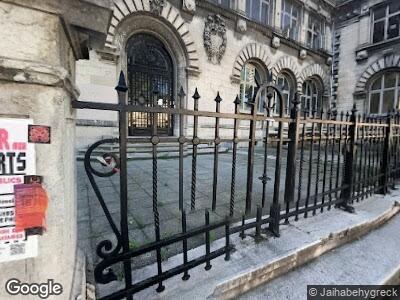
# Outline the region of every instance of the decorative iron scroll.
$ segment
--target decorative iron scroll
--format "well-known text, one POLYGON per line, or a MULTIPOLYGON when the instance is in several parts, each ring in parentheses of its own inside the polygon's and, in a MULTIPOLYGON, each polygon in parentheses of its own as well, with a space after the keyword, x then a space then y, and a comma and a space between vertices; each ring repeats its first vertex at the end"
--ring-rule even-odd
POLYGON ((203 36, 204 41, 204 45, 208 58, 208 60, 215 64, 220 64, 222 58, 225 52, 227 43, 226 31, 225 22, 220 15, 209 15, 206 20, 205 25, 203 36))
MULTIPOLYGON (((107 239, 100 242, 96 248, 96 254, 101 258, 105 260, 106 259, 114 256, 122 250, 121 235, 113 219, 101 193, 98 185, 95 179, 95 176, 103 178, 112 176, 118 172, 119 164, 119 160, 117 156, 111 153, 105 153, 101 156, 94 157, 93 152, 100 146, 104 144, 118 142, 118 139, 103 139, 91 145, 85 154, 84 163, 86 173, 93 189, 96 195, 113 232, 115 235, 117 242, 114 246, 113 242, 107 239), (96 162, 106 170, 101 171, 93 167, 92 162, 96 162)), ((101 272, 96 272, 96 281, 103 283, 107 283, 117 279, 117 277, 111 269, 109 269, 105 272, 104 268, 101 272)))

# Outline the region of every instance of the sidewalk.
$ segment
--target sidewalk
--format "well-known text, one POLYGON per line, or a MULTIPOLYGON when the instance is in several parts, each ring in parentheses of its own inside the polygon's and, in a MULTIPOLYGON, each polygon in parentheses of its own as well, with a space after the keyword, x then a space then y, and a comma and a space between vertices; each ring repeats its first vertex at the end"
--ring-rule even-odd
POLYGON ((243 295, 239 299, 292 299, 296 300, 307 299, 307 285, 311 284, 320 285, 340 284, 347 285, 374 285, 383 284, 386 278, 395 272, 400 266, 400 215, 393 218, 380 228, 373 231, 360 239, 336 249, 318 258, 312 262, 294 271, 288 273, 243 295))
MULTIPOLYGON (((377 195, 354 205, 357 213, 352 214, 336 209, 296 222, 292 221, 289 225, 281 225, 281 238, 266 237, 260 242, 256 243, 252 237, 248 236, 242 241, 237 234, 231 237, 236 249, 227 263, 222 256, 212 261, 212 269, 207 272, 200 266, 189 271, 191 278, 187 281, 182 281, 180 276, 176 276, 164 282, 166 290, 158 295, 153 286, 135 295, 134 299, 200 299, 213 298, 224 299, 235 297, 261 283, 283 273, 279 268, 292 268, 300 265, 299 261, 316 257, 322 253, 339 245, 348 239, 352 239, 363 232, 379 226, 398 212, 400 208, 393 203, 400 198, 400 191, 392 191, 391 195, 383 196, 377 195)), ((242 296, 248 299, 255 297, 277 299, 298 299, 305 294, 305 283, 328 282, 326 283, 380 283, 383 278, 400 265, 400 234, 400 217, 395 216, 390 222, 360 240, 332 251, 296 271, 286 274, 242 296), (310 270, 309 282, 303 270, 318 264, 321 259, 325 262, 315 274, 310 270), (346 260, 340 261, 338 251, 344 251, 346 260), (332 256, 336 257, 330 265, 327 259, 332 256), (345 247, 354 247, 354 250, 341 250, 345 247), (396 238, 386 235, 397 233, 396 238), (378 230, 388 230, 380 234, 378 230), (367 239, 366 244, 358 244, 367 239), (347 278, 353 278, 351 282, 347 282, 347 278), (379 255, 375 252, 382 249, 379 255), (312 278, 320 278, 318 282, 312 278), (336 273, 332 278, 330 273, 336 273), (271 288, 271 284, 276 288, 271 288)), ((150 265, 133 272, 134 281, 153 275, 156 271, 156 265, 150 265)), ((124 287, 122 282, 114 282, 107 285, 98 285, 99 295, 124 287)), ((178 261, 182 261, 182 255, 177 255, 162 263, 164 271, 174 266, 178 261)), ((204 246, 189 250, 189 259, 202 255, 204 251, 204 246)), ((216 248, 224 245, 224 240, 216 240, 212 246, 216 248)))

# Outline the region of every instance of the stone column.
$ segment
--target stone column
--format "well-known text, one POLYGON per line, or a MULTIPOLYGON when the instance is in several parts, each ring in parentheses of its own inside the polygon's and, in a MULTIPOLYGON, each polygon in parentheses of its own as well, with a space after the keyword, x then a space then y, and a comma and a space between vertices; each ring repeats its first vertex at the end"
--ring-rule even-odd
MULTIPOLYGON (((76 232, 77 225, 76 196, 76 182, 74 144, 75 128, 74 112, 71 106, 71 100, 77 99, 79 94, 74 84, 75 74, 75 61, 86 56, 89 40, 104 40, 111 11, 101 0, 83 0, 79 1, 75 0, 64 1, 58 0, 15 0, 4 2, 0 1, 0 38, 1 42, 0 53, 0 117, 17 116, 28 116, 37 124, 51 126, 51 145, 35 145, 37 174, 44 176, 44 185, 49 197, 49 206, 47 212, 47 231, 39 237, 38 256, 22 260, 0 263, 1 274, 0 279, 0 299, 10 299, 4 288, 7 279, 16 278, 25 283, 40 283, 52 279, 63 286, 63 293, 59 299, 74 299, 80 294, 84 295, 84 261, 78 254, 76 232)), ((31 297, 16 296, 16 299, 31 297)))

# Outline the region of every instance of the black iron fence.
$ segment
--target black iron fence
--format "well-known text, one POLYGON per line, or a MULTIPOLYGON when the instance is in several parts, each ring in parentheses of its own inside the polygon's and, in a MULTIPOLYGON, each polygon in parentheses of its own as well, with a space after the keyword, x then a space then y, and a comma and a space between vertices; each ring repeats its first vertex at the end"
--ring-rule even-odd
POLYGON ((157 93, 155 89, 151 105, 139 106, 127 104, 127 89, 123 73, 116 88, 119 98, 119 104, 74 101, 73 108, 117 111, 119 118, 119 138, 102 140, 92 145, 86 153, 84 162, 87 175, 107 219, 116 237, 116 244, 107 239, 99 243, 96 251, 101 260, 95 267, 95 278, 98 283, 105 284, 118 279, 111 267, 122 264, 126 287, 101 299, 132 299, 132 295, 150 286, 157 285, 157 292, 164 291, 164 280, 182 273, 184 281, 190 278, 189 270, 204 263, 206 270, 211 270, 211 260, 223 254, 228 261, 233 247, 229 236, 238 232, 243 239, 248 231, 254 232, 257 239, 261 234, 263 228, 278 237, 280 224, 294 221, 336 207, 353 213, 352 203, 366 198, 374 193, 387 193, 400 175, 399 153, 400 117, 398 113, 391 113, 384 117, 358 115, 355 106, 351 112, 343 113, 316 111, 301 111, 298 95, 293 99, 289 117, 283 114, 284 107, 279 87, 269 83, 262 85, 251 103, 251 113, 239 113, 240 100, 234 99, 234 113, 220 113, 221 98, 219 94, 215 97, 215 112, 198 110, 200 97, 197 88, 188 105, 192 105, 194 109, 184 108, 185 94, 181 88, 177 109, 157 106, 157 93), (154 241, 135 249, 130 246, 128 222, 128 193, 129 179, 127 175, 127 146, 131 143, 150 143, 152 147, 152 206, 154 222, 154 241), (174 143, 179 145, 179 157, 177 161, 179 172, 179 195, 178 204, 181 214, 181 232, 165 238, 161 238, 158 196, 163 191, 158 182, 158 143, 174 143), (190 210, 196 210, 198 146, 210 143, 214 144, 212 192, 209 208, 204 209, 204 224, 188 230, 184 194, 184 146, 192 145, 191 163, 190 210), (215 210, 219 200, 218 187, 219 147, 224 143, 232 144, 232 155, 229 205, 224 219, 217 222, 210 222, 210 212, 215 210), (120 190, 120 225, 112 217, 95 177, 108 177, 114 175, 119 176, 120 190), (244 214, 238 216, 236 208, 238 201, 236 192, 237 156, 241 144, 247 144, 247 170, 244 214), (150 252, 156 252, 157 274, 134 283, 132 279, 132 259, 150 252), (146 112, 152 117, 151 137, 129 137, 127 119, 131 112, 146 112), (166 114, 179 120, 179 136, 172 138, 157 135, 157 114, 166 114), (162 260, 162 249, 174 243, 181 243, 183 255, 182 263, 171 269, 164 270, 162 260), (119 143, 119 155, 104 152, 102 169, 95 167, 92 154, 99 146, 107 143, 119 143), (188 260, 188 239, 203 235, 205 248, 204 255, 188 260), (263 161, 261 177, 255 177, 254 166, 257 139, 256 130, 263 130, 262 147, 263 161), (199 137, 199 117, 215 119, 214 138, 199 137), (224 230, 225 247, 211 251, 211 232, 218 229, 224 230), (220 123, 222 119, 234 120, 230 139, 220 135, 220 123), (184 136, 184 118, 192 118, 193 130, 191 136, 184 136), (240 122, 249 122, 248 137, 243 138, 238 135, 240 122), (270 117, 275 96, 282 110, 279 116, 270 117), (255 197, 252 189, 256 181, 262 184, 262 192, 255 197), (272 152, 276 157, 269 175, 267 156, 272 152), (264 101, 265 114, 258 114, 258 101, 264 101), (267 185, 273 183, 272 198, 267 191, 267 185), (277 124, 277 130, 272 130, 272 124, 277 124), (266 91, 265 100, 260 96, 266 91), (265 209, 269 209, 269 214, 265 214, 265 209), (263 126, 257 127, 260 122, 263 126))

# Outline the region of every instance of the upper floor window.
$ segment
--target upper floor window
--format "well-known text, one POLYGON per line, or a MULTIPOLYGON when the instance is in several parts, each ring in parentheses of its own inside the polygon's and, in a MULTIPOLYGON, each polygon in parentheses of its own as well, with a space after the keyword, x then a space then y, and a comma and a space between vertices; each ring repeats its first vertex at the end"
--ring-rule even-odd
POLYGON ((230 1, 232 0, 212 0, 210 1, 216 4, 220 5, 227 8, 232 8, 233 10, 234 6, 234 0, 230 1))
POLYGON ((322 106, 322 96, 321 98, 322 93, 321 92, 318 88, 316 81, 312 79, 311 79, 304 81, 302 88, 301 105, 303 110, 307 111, 308 113, 312 113, 313 111, 317 112, 321 110, 322 106))
POLYGON ((369 95, 369 114, 380 114, 387 113, 394 109, 398 108, 399 104, 400 90, 400 73, 396 72, 392 72, 388 73, 384 73, 373 81, 370 86, 369 95))
POLYGON ((324 47, 323 40, 324 42, 324 28, 322 20, 318 17, 317 16, 310 13, 309 15, 307 27, 307 32, 306 43, 308 47, 316 49, 319 49, 324 47))
POLYGON ((268 25, 272 22, 270 22, 272 11, 272 3, 268 0, 246 0, 246 15, 251 19, 257 22, 261 23, 265 25, 268 25))
MULTIPOLYGON (((240 93, 239 97, 241 102, 241 110, 249 110, 248 103, 252 101, 254 96, 257 92, 259 87, 262 83, 262 79, 265 77, 263 72, 253 63, 247 62, 242 69, 241 73, 240 88, 240 93)), ((266 91, 263 91, 259 103, 258 111, 263 111, 263 104, 266 98, 266 91)))
POLYGON ((298 39, 298 35, 300 24, 300 6, 295 2, 291 0, 283 0, 282 3, 281 26, 283 32, 286 37, 296 40, 298 39))
POLYGON ((372 39, 373 43, 375 43, 390 39, 395 38, 400 36, 400 29, 399 31, 400 23, 400 1, 397 0, 392 2, 387 5, 379 7, 373 10, 372 16, 373 20, 373 28, 372 39))

